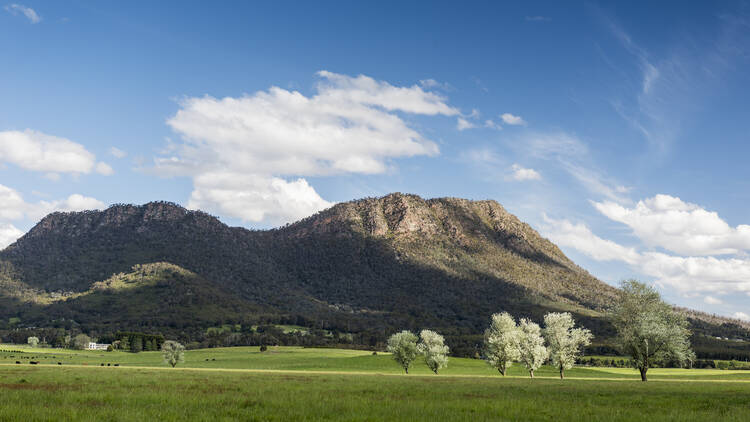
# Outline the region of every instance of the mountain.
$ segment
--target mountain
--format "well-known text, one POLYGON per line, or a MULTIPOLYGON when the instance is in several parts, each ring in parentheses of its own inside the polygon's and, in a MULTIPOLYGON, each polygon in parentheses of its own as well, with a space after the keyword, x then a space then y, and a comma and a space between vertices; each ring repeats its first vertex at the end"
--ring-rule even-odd
MULTIPOLYGON (((539 321, 548 311, 570 311, 597 335, 595 350, 606 353, 613 329, 602 315, 616 300, 617 290, 593 277, 566 257, 559 248, 493 201, 472 201, 454 198, 422 199, 416 195, 396 194, 342 203, 283 228, 259 232, 226 225, 208 214, 164 202, 152 202, 142 206, 114 205, 103 211, 50 214, 0 255, 0 333, 26 327, 55 327, 102 336, 121 329, 160 332, 191 342, 206 342, 217 327, 235 334, 233 342, 256 341, 259 326, 300 326, 311 336, 280 341, 347 343, 377 345, 396 329, 432 328, 445 333, 456 354, 474 355, 491 314, 500 310, 539 321)), ((750 340, 750 332, 736 324, 693 316, 704 337, 729 337, 750 340)), ((292 334, 271 330, 276 338, 292 334)))

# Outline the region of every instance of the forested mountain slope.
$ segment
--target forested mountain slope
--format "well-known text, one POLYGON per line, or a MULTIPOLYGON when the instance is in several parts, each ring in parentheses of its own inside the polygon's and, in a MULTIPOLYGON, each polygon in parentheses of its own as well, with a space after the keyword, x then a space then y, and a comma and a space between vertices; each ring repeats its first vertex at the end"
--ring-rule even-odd
POLYGON ((0 319, 14 322, 15 326, 55 326, 98 334, 123 329, 167 332, 191 340, 199 340, 208 327, 230 324, 251 325, 266 322, 293 324, 344 334, 355 343, 377 344, 395 329, 433 328, 444 332, 459 354, 473 354, 492 312, 505 311, 539 320, 546 311, 568 310, 598 335, 601 345, 613 332, 601 315, 615 301, 616 291, 571 262, 557 247, 495 202, 445 198, 425 200, 415 195, 396 194, 342 203, 286 227, 263 232, 227 226, 205 212, 189 211, 172 203, 156 202, 141 206, 115 205, 103 211, 50 214, 14 244, 0 252, 0 319))

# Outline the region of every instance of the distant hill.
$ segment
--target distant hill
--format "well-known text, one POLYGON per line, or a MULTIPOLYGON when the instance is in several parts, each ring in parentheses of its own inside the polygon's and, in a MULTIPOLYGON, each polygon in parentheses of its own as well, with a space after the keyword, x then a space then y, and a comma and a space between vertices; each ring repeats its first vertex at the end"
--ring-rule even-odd
MULTIPOLYGON (((27 327, 57 327, 102 335, 119 330, 157 331, 189 341, 204 342, 210 327, 284 324, 305 327, 351 343, 374 345, 382 342, 393 330, 431 328, 444 332, 455 353, 473 356, 492 312, 504 311, 538 320, 548 311, 570 311, 597 335, 596 351, 607 351, 612 328, 602 315, 615 302, 617 290, 595 278, 567 258, 559 248, 505 210, 498 202, 444 198, 425 200, 415 195, 397 194, 342 203, 286 227, 263 232, 228 226, 210 215, 162 201, 141 206, 115 205, 103 211, 50 214, 0 255, 0 330, 27 327)), ((749 330, 730 321, 693 316, 702 338, 725 337, 750 341, 749 330)), ((713 339, 707 347, 723 350, 713 339)))

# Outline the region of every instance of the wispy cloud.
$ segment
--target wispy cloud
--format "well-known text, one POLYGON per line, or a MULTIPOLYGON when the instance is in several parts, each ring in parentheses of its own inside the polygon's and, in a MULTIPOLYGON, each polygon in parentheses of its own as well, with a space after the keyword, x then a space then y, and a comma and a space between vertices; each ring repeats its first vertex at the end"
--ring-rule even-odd
MULTIPOLYGON (((643 136, 648 143, 652 157, 658 158, 669 152, 683 133, 684 123, 700 112, 702 104, 717 91, 717 87, 724 83, 723 75, 732 69, 737 59, 747 59, 750 41, 750 21, 745 14, 740 12, 718 16, 720 29, 714 38, 694 39, 691 33, 686 33, 679 37, 683 42, 669 46, 657 55, 645 48, 619 24, 604 14, 600 14, 601 20, 620 45, 634 60, 637 77, 630 82, 630 93, 610 100, 613 110, 618 114, 643 136)), ((618 73, 622 72, 622 65, 613 63, 600 49, 604 61, 618 73)))
POLYGON ((42 20, 40 15, 33 9, 29 7, 15 3, 4 6, 5 10, 14 15, 22 15, 26 17, 32 24, 37 24, 42 20))

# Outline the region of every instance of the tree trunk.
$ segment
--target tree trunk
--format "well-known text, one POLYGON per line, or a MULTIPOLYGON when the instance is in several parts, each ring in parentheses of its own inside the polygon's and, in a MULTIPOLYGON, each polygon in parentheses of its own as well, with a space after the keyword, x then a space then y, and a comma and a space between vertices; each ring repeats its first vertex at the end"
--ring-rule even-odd
POLYGON ((639 369, 641 376, 642 382, 646 382, 647 380, 647 375, 646 375, 648 368, 646 367, 641 367, 643 368, 639 368, 639 369))
POLYGON ((560 378, 561 380, 564 379, 564 368, 562 367, 560 367, 560 378))
POLYGON ((407 368, 403 368, 405 369, 405 373, 408 374, 408 367, 405 367, 407 368))
POLYGON ((533 378, 534 376, 534 370, 530 370, 529 373, 530 371, 530 377, 533 378))
POLYGON ((500 375, 505 376, 505 369, 503 368, 498 368, 498 371, 502 374, 500 375))

